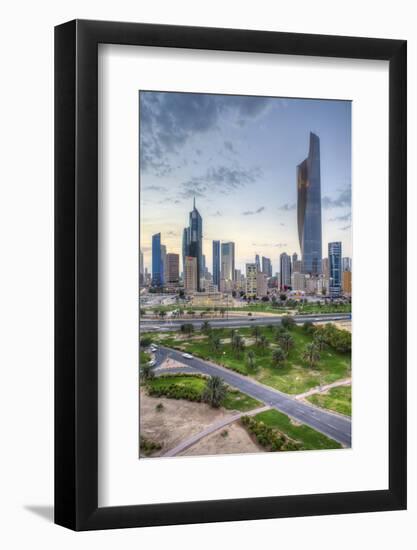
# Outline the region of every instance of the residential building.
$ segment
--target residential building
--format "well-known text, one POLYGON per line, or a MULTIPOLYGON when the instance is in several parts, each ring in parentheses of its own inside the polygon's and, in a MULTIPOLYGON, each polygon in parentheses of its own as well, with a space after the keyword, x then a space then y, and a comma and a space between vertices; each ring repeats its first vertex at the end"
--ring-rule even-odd
POLYGON ((297 291, 305 291, 306 287, 306 275, 302 273, 298 272, 293 272, 291 276, 291 284, 292 290, 297 291))
POLYGON ((329 272, 329 294, 331 298, 338 297, 340 296, 342 288, 342 264, 341 260, 342 256, 342 247, 341 242, 332 242, 328 244, 329 272))
POLYGON ((324 277, 328 279, 329 277, 329 260, 327 257, 322 259, 322 273, 324 277))
POLYGON ((257 297, 261 298, 265 296, 267 296, 268 290, 267 291, 268 287, 267 281, 268 283, 268 278, 266 274, 262 272, 258 272, 256 278, 256 293, 257 297))
POLYGON ((166 273, 166 283, 179 283, 179 254, 171 253, 166 254, 166 264, 167 268, 166 273))
POLYGON ((184 284, 184 288, 186 292, 196 292, 198 289, 198 258, 191 256, 186 256, 185 259, 184 284))
POLYGON ((348 294, 346 295, 351 295, 352 291, 352 272, 350 271, 343 271, 342 276, 342 287, 343 293, 348 294))
POLYGON ((162 287, 164 278, 162 257, 161 250, 161 233, 157 233, 152 236, 152 286, 157 287, 162 287))
POLYGON ((257 293, 257 277, 258 269, 256 263, 247 263, 246 266, 246 298, 252 298, 256 297, 257 293))
POLYGON ((313 275, 321 274, 322 249, 321 194, 320 157, 320 141, 318 136, 310 132, 309 152, 308 156, 301 164, 297 166, 297 214, 299 241, 302 258, 302 267, 303 273, 313 275))
POLYGON ((220 240, 213 240, 212 245, 212 262, 213 278, 213 282, 219 289, 220 285, 220 271, 221 267, 220 258, 220 240))
POLYGON ((285 252, 280 255, 280 285, 281 289, 285 289, 291 286, 291 257, 285 252))

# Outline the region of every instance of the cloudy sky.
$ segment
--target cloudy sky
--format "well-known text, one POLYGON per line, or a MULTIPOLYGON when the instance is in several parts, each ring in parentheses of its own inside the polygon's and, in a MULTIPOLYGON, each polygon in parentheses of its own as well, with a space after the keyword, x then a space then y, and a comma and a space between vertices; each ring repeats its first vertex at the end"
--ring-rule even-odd
POLYGON ((351 256, 351 103, 346 101, 316 100, 198 94, 148 92, 139 93, 140 113, 141 246, 146 267, 151 268, 151 236, 159 232, 168 252, 181 253, 182 230, 187 224, 194 196, 203 221, 203 250, 211 272, 212 240, 234 241, 236 245, 236 268, 244 269, 245 262, 253 262, 256 253, 272 258, 273 272, 278 271, 278 259, 281 252, 300 254, 296 218, 296 167, 308 154, 309 132, 313 131, 320 137, 323 240, 323 256, 327 256, 327 242, 341 240, 343 256, 351 256))

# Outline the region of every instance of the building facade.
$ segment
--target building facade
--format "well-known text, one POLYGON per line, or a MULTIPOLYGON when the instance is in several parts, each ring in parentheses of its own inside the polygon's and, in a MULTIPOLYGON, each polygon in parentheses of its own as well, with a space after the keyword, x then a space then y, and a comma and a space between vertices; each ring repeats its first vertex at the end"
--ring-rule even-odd
POLYGON ((342 270, 343 272, 347 271, 351 272, 352 270, 352 259, 349 257, 345 257, 343 258, 342 259, 342 270))
POLYGON ((213 284, 217 285, 217 288, 220 289, 220 271, 221 267, 220 258, 220 240, 213 240, 212 245, 212 260, 213 280, 213 284))
POLYGON ((266 275, 268 277, 272 277, 272 266, 271 259, 266 257, 265 257, 262 256, 262 273, 266 275))
POLYGON ((257 274, 256 281, 256 296, 260 298, 267 296, 268 292, 268 287, 267 280, 268 278, 266 274, 262 272, 258 272, 257 274))
MULTIPOLYGON (((186 257, 195 257, 197 261, 197 290, 201 290, 201 280, 204 275, 203 253, 202 249, 203 231, 203 225, 202 218, 196 207, 194 198, 193 209, 189 215, 189 228, 184 228, 183 235, 183 249, 182 251, 185 264, 187 263, 186 257)), ((185 278, 185 272, 184 274, 184 280, 185 278)))
POLYGON ((235 242, 227 242, 221 244, 221 278, 225 281, 229 281, 233 282, 235 277, 235 242))
POLYGON ((157 287, 162 287, 164 278, 162 257, 161 250, 161 233, 157 233, 152 236, 152 286, 157 287))
POLYGON ((351 295, 352 291, 352 272, 350 271, 343 271, 342 276, 342 289, 344 294, 351 295))
POLYGON ((321 273, 322 249, 321 194, 320 155, 320 141, 318 136, 310 132, 309 152, 308 156, 301 164, 297 166, 297 214, 299 241, 302 259, 302 267, 303 273, 311 275, 317 275, 321 273))
POLYGON ((341 296, 342 284, 342 247, 341 242, 332 242, 328 244, 329 273, 329 294, 331 298, 335 298, 341 296))

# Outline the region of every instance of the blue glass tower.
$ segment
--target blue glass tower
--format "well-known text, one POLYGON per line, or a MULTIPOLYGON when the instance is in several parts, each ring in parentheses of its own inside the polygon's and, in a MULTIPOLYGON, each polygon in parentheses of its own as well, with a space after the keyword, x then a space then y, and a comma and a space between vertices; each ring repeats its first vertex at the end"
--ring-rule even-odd
POLYGON ((328 244, 329 273, 329 293, 330 297, 339 297, 341 293, 342 287, 342 246, 341 242, 332 242, 328 244))
POLYGON ((212 261, 213 279, 213 283, 217 286, 219 290, 220 286, 220 241, 218 240, 213 240, 213 246, 212 255, 213 259, 212 261))
POLYGON ((161 234, 159 233, 152 236, 152 286, 157 287, 162 287, 164 278, 162 257, 161 250, 161 234))
POLYGON ((322 255, 322 234, 321 211, 321 187, 320 164, 320 141, 318 136, 310 132, 309 155, 301 164, 297 166, 297 209, 299 241, 302 259, 302 270, 304 274, 317 275, 321 273, 322 255))

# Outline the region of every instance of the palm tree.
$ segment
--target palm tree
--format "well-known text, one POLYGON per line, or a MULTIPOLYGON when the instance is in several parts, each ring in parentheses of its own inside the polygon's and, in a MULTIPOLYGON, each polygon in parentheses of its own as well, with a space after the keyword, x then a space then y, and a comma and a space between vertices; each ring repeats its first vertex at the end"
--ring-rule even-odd
POLYGON ((252 370, 255 370, 256 364, 255 357, 256 357, 254 352, 251 350, 249 350, 246 355, 248 367, 252 370))
POLYGON ((292 336, 287 332, 282 332, 284 333, 281 333, 278 339, 278 341, 280 345, 285 352, 287 354, 288 354, 290 349, 294 344, 294 340, 292 336))
POLYGON ((211 333, 209 336, 209 345, 211 349, 214 353, 218 353, 219 352, 221 347, 221 343, 220 339, 218 335, 214 333, 211 333))
POLYGON ((259 326, 256 326, 256 325, 251 328, 251 333, 255 338, 255 342, 257 345, 258 341, 258 337, 260 336, 260 330, 259 326))
POLYGON ((319 351, 317 347, 314 343, 309 343, 311 344, 307 344, 302 355, 303 360, 307 362, 310 368, 313 368, 316 363, 320 360, 320 355, 319 351))
POLYGON ((232 349, 236 354, 237 357, 239 357, 245 346, 243 338, 239 334, 235 333, 232 338, 231 344, 232 348, 232 349))
POLYGON ((159 313, 159 318, 160 316, 162 320, 167 314, 168 313, 164 310, 160 310, 159 313))
POLYGON ((285 361, 285 357, 286 357, 285 353, 281 347, 277 347, 273 352, 272 357, 273 364, 278 367, 282 366, 283 362, 285 361))
POLYGON ((326 340, 324 334, 323 335, 322 331, 317 331, 314 337, 314 343, 317 347, 319 351, 323 351, 323 350, 326 346, 326 340))
POLYGON ((210 332, 211 328, 210 323, 206 320, 205 320, 202 325, 201 330, 202 332, 206 333, 210 332))
POLYGON ((258 343, 261 348, 262 349, 266 349, 264 348, 268 347, 269 343, 265 335, 261 335, 259 338, 259 339, 258 343))
POLYGON ((220 377, 216 376, 212 376, 207 380, 205 388, 203 392, 203 400, 211 405, 212 407, 217 408, 221 405, 226 395, 227 389, 226 385, 220 377))

